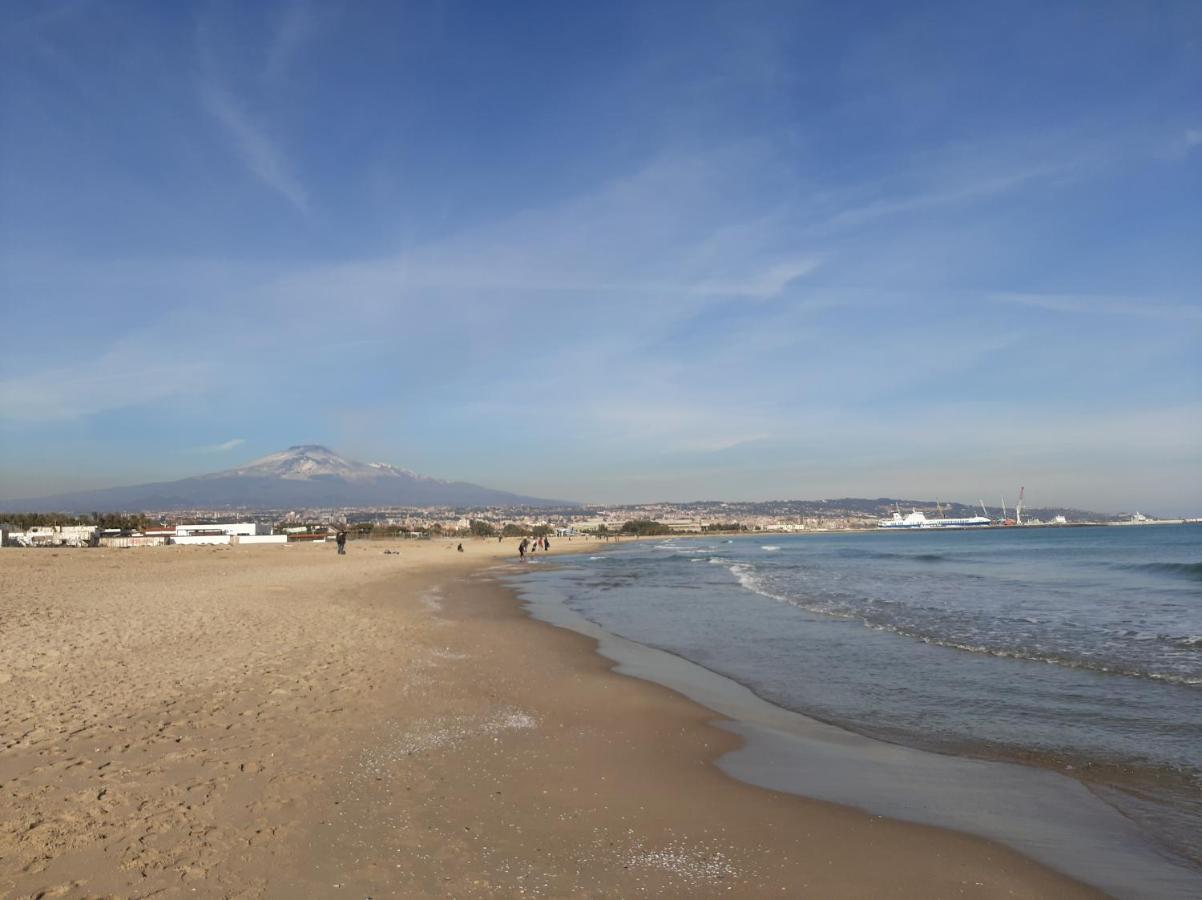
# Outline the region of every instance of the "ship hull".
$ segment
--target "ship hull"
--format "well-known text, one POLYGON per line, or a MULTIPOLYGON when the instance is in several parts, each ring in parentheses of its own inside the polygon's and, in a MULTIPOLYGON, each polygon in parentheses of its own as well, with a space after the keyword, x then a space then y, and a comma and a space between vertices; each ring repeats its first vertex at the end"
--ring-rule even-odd
POLYGON ((904 517, 899 514, 895 514, 892 519, 878 522, 878 528, 887 530, 964 529, 986 528, 991 526, 991 521, 983 516, 963 518, 949 518, 927 519, 923 513, 916 511, 904 517))

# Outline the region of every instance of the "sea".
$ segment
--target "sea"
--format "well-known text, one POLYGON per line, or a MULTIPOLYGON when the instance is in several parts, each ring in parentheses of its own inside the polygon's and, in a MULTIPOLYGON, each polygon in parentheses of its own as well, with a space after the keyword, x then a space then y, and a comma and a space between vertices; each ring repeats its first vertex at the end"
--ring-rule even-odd
MULTIPOLYGON (((1074 780, 1116 816, 1116 833, 1133 827, 1156 855, 1185 870, 1202 873, 1202 525, 898 531, 721 537, 697 536, 622 543, 599 553, 544 560, 524 568, 512 582, 553 621, 556 607, 607 634, 678 657, 744 687, 763 702, 871 740, 933 754, 1046 771, 1074 780)), ((907 819, 942 822, 899 799, 882 812, 907 819)), ((1147 891, 1115 889, 1118 894, 1187 895, 1189 878, 1147 891)), ((871 810, 871 795, 854 801, 871 810)), ((1032 797, 1045 790, 1032 781, 1032 797)))

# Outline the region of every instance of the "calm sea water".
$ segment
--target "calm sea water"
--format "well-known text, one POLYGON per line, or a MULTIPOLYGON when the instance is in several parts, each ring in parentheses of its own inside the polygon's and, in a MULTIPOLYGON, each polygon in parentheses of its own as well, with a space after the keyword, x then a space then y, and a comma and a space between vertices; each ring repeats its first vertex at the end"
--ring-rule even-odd
POLYGON ((937 751, 1023 761, 1075 774, 1173 851, 1202 862, 1202 526, 1146 526, 684 539, 634 543, 531 574, 545 588, 550 584, 569 607, 612 633, 677 654, 745 684, 768 701, 868 735, 937 751))

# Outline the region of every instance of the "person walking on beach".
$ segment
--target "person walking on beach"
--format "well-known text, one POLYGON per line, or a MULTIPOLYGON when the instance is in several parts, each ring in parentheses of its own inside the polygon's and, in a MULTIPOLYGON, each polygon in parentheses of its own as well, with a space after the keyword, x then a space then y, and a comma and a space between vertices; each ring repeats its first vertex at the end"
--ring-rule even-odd
POLYGON ((525 557, 527 546, 527 542, 524 537, 518 545, 519 554, 520 558, 524 559, 525 557))
POLYGON ((337 551, 339 555, 345 555, 346 549, 347 531, 340 529, 336 536, 337 551))

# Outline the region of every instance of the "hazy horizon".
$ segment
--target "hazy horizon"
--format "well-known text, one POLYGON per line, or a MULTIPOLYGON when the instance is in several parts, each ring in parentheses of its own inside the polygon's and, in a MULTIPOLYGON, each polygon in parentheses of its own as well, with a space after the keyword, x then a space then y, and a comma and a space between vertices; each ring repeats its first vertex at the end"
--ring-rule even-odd
POLYGON ((0 499, 186 478, 308 441, 430 475, 524 494, 596 503, 894 496, 1011 504, 1024 484, 1029 505, 1202 516, 1202 5, 1192 2, 837 4, 513 4, 500 7, 289 2, 257 4, 13 3, 0 27, 0 292, 0 499))

